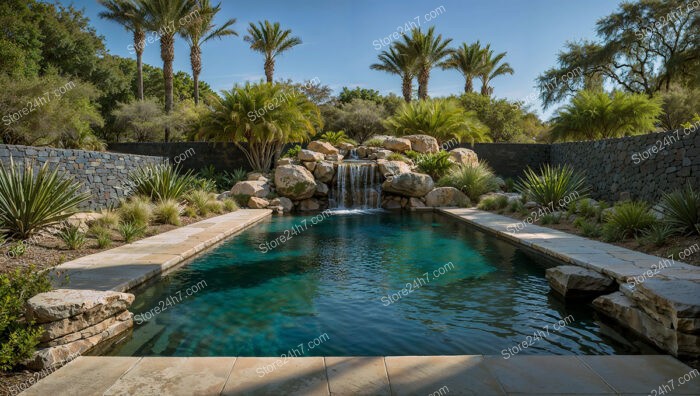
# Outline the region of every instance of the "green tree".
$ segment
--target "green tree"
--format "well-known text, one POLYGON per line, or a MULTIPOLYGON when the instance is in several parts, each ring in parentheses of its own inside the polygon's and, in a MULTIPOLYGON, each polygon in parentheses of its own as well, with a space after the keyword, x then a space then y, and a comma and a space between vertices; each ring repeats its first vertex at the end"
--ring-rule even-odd
POLYGON ((475 93, 470 93, 460 96, 459 101, 465 110, 475 113, 479 120, 489 128, 489 135, 494 142, 505 142, 514 140, 520 132, 520 123, 523 117, 523 113, 518 104, 509 101, 505 99, 497 99, 487 96, 475 93))
POLYGON ((188 43, 190 48, 190 58, 194 87, 194 101, 195 105, 199 103, 199 76, 202 69, 201 50, 201 46, 208 41, 214 39, 220 39, 223 37, 232 35, 236 36, 239 34, 230 28, 237 20, 231 18, 218 27, 213 22, 213 20, 220 10, 221 3, 212 7, 211 3, 207 0, 199 0, 200 14, 190 23, 184 26, 181 33, 188 43))
POLYGON ((114 21, 123 26, 125 29, 133 34, 133 47, 136 55, 137 69, 137 96, 139 100, 144 100, 142 66, 143 68, 142 57, 145 45, 146 32, 145 31, 145 21, 146 15, 144 10, 140 3, 130 0, 98 0, 101 5, 108 10, 99 13, 99 17, 114 21))
POLYGON ((487 134, 488 127, 481 123, 474 113, 465 111, 456 100, 448 99, 434 99, 403 104, 395 115, 386 120, 385 124, 388 130, 397 135, 425 134, 436 138, 440 143, 454 138, 460 141, 481 142, 490 140, 487 134))
POLYGON ((0 31, 0 73, 6 74, 16 77, 29 77, 38 75, 40 68, 41 59, 42 37, 34 9, 37 5, 35 1, 19 0, 7 0, 0 3, 0 25, 4 27, 0 31))
MULTIPOLYGON (((193 0, 138 0, 140 5, 146 13, 146 26, 148 30, 159 33, 160 39, 161 58, 163 62, 163 73, 165 97, 165 109, 166 113, 170 113, 173 108, 173 73, 174 47, 175 35, 178 29, 172 24, 178 24, 197 13, 195 9, 197 3, 193 0)), ((164 140, 169 142, 170 134, 170 130, 166 127, 165 132, 164 140)))
POLYGON ((303 95, 296 93, 287 86, 280 84, 262 83, 252 84, 248 83, 243 86, 236 86, 231 90, 222 92, 223 97, 214 104, 212 113, 203 121, 200 136, 220 141, 234 142, 242 151, 254 169, 266 171, 270 169, 274 158, 280 155, 283 147, 288 143, 309 141, 310 137, 322 129, 323 124, 318 107, 311 102, 303 95))
POLYGON ((357 99, 366 100, 372 101, 379 104, 382 100, 381 96, 377 90, 369 89, 358 87, 351 89, 347 87, 343 87, 338 97, 338 101, 343 104, 347 104, 357 99))
POLYGON ((123 136, 116 136, 117 142, 122 138, 127 141, 144 142, 155 141, 165 126, 164 118, 165 116, 162 105, 154 98, 147 98, 147 99, 136 101, 129 103, 119 103, 117 108, 112 112, 115 119, 115 125, 119 131, 123 131, 123 136))
POLYGON ((384 105, 371 100, 357 98, 348 103, 342 103, 339 107, 331 106, 322 106, 322 113, 326 131, 336 131, 343 130, 353 139, 359 142, 363 142, 373 135, 385 132, 384 121, 388 115, 384 105))
POLYGON ((482 74, 482 69, 484 66, 484 58, 485 54, 484 50, 481 46, 479 41, 468 45, 464 42, 458 49, 451 53, 449 57, 442 65, 442 69, 454 69, 460 72, 465 77, 465 85, 464 90, 467 94, 473 92, 473 80, 482 74))
POLYGON ((558 110, 553 120, 552 139, 557 141, 570 140, 593 140, 643 134, 652 132, 661 112, 661 102, 659 98, 649 99, 645 94, 633 94, 617 91, 611 94, 599 91, 588 91, 584 90, 572 99, 571 103, 558 110))
POLYGON ((495 78, 502 75, 509 74, 513 75, 514 71, 510 65, 506 62, 501 63, 501 62, 507 53, 505 52, 494 55, 494 51, 490 49, 490 45, 487 45, 483 50, 483 61, 479 71, 478 77, 482 83, 481 94, 489 97, 493 91, 493 87, 489 86, 490 82, 495 78))
POLYGON ((433 67, 441 65, 445 57, 449 56, 453 51, 447 47, 453 39, 448 38, 443 40, 441 33, 435 36, 434 25, 425 34, 419 27, 412 30, 410 36, 405 34, 402 42, 396 43, 396 48, 398 52, 406 56, 414 61, 417 68, 418 88, 418 95, 419 99, 423 100, 428 98, 428 85, 430 77, 430 72, 433 67))
POLYGON ((700 113, 700 89, 685 88, 674 83, 669 91, 665 92, 661 95, 663 112, 660 118, 660 123, 662 128, 667 131, 674 130, 681 128, 684 124, 693 120, 693 115, 700 113))
POLYGON ((243 39, 250 44, 250 48, 255 51, 262 53, 265 57, 264 69, 266 77, 268 83, 272 83, 275 65, 275 58, 282 53, 302 43, 301 39, 298 37, 291 36, 291 30, 281 30, 279 22, 271 23, 266 20, 263 22, 258 22, 258 26, 251 22, 248 29, 248 34, 243 39))
POLYGON ((401 77, 402 83, 402 94, 404 99, 407 103, 411 102, 412 94, 412 85, 413 81, 417 73, 416 60, 405 53, 400 53, 394 45, 388 51, 384 51, 378 55, 379 63, 372 64, 370 68, 374 70, 384 71, 401 77))

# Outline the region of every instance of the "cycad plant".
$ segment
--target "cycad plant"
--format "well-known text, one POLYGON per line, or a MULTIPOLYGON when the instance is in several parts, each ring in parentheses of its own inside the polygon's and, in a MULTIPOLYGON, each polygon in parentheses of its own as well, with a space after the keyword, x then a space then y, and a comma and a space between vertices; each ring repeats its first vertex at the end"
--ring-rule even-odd
POLYGON ((698 229, 700 225, 700 192, 696 192, 690 184, 683 188, 666 194, 662 198, 660 205, 662 213, 664 217, 664 222, 668 224, 682 233, 687 234, 700 233, 698 229))
POLYGON ((395 115, 386 120, 385 124, 387 129, 398 135, 425 134, 433 137, 442 142, 455 138, 459 141, 482 142, 490 140, 487 135, 488 127, 481 123, 474 113, 465 111, 457 102, 447 99, 434 99, 402 104, 395 115))
POLYGON ((272 84, 276 57, 282 53, 302 43, 301 39, 298 37, 291 36, 291 30, 282 30, 279 22, 272 23, 266 20, 257 24, 251 22, 248 29, 248 33, 243 39, 250 44, 250 48, 255 51, 262 53, 265 57, 264 68, 267 82, 272 84))
POLYGON ((540 168, 539 174, 531 168, 525 170, 524 174, 515 185, 515 190, 522 194, 529 199, 543 206, 548 206, 554 209, 565 208, 569 202, 586 197, 589 191, 585 176, 567 165, 561 166, 551 166, 547 164, 540 168))
POLYGON ((647 133, 654 130, 654 126, 662 110, 661 103, 658 98, 649 99, 646 95, 617 92, 610 95, 601 91, 581 91, 573 98, 571 103, 559 110, 553 120, 553 126, 551 134, 553 140, 561 141, 566 140, 593 140, 635 135, 647 133))
POLYGON ((77 206, 86 201, 91 196, 87 193, 80 193, 82 186, 55 169, 51 171, 46 163, 35 172, 33 163, 29 162, 25 163, 23 167, 17 166, 11 158, 8 166, 0 162, 0 230, 6 230, 5 232, 14 238, 25 239, 43 228, 57 224, 77 212, 77 206))

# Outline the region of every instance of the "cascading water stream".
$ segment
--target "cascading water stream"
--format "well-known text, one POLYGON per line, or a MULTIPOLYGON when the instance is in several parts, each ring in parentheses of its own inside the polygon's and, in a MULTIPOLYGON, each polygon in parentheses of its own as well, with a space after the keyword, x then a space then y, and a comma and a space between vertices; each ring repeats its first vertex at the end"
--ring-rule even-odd
POLYGON ((331 192, 330 204, 332 209, 338 209, 342 210, 353 209, 377 209, 381 208, 381 178, 377 169, 377 165, 373 163, 367 163, 345 162, 338 164, 336 185, 331 192))

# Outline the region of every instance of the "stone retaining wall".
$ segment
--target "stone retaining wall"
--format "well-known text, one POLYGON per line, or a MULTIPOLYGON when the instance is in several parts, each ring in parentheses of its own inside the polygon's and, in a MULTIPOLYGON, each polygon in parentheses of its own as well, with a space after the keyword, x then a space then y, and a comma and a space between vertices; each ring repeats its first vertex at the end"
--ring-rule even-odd
POLYGON ((161 163, 165 160, 161 157, 124 154, 43 147, 36 147, 0 144, 0 161, 7 165, 11 156, 16 163, 22 163, 26 160, 34 160, 38 167, 47 162, 53 167, 57 167, 61 173, 66 173, 72 176, 75 180, 83 185, 83 190, 89 192, 90 198, 79 209, 97 210, 118 203, 120 198, 125 197, 124 188, 129 172, 142 165, 161 163))

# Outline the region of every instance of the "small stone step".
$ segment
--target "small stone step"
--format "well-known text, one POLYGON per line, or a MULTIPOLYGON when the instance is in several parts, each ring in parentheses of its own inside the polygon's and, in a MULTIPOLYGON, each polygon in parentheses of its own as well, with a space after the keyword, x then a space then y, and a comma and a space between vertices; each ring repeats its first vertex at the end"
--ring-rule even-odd
POLYGON ((590 298, 609 293, 617 289, 617 284, 613 279, 594 271, 581 267, 568 265, 546 269, 546 276, 552 289, 565 298, 590 298))

